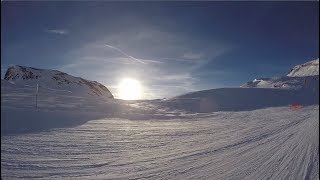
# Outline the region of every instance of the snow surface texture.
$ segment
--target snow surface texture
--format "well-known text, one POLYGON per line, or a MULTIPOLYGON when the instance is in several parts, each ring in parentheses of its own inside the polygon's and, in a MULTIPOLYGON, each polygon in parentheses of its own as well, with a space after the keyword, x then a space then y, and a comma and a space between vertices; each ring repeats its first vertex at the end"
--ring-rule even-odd
POLYGON ((12 81, 1 80, 1 178, 6 179, 31 179, 35 178, 52 179, 195 179, 319 179, 319 75, 303 77, 285 77, 265 79, 264 87, 259 83, 239 88, 223 88, 190 93, 166 100, 136 101, 126 101, 113 99, 106 96, 84 95, 89 91, 76 91, 67 84, 50 86, 49 80, 39 86, 36 109, 35 84, 41 81, 25 79, 12 81), (303 105, 302 109, 295 110, 289 109, 292 104, 303 105))
POLYGON ((36 178, 53 179, 186 179, 246 179, 250 180, 269 179, 317 179, 319 168, 319 106, 310 106, 294 111, 287 107, 271 108, 251 111, 233 112, 218 112, 200 115, 192 115, 188 117, 168 120, 153 119, 147 120, 132 120, 113 118, 95 120, 73 128, 64 128, 38 133, 1 137, 1 171, 3 179, 19 178, 28 179, 36 178))

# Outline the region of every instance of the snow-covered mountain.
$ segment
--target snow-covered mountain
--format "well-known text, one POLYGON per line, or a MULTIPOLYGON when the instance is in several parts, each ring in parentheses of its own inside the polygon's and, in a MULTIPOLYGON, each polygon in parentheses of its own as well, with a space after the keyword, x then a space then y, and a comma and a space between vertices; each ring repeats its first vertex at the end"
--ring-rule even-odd
POLYGON ((244 84, 240 86, 243 88, 269 88, 288 89, 294 89, 307 88, 313 86, 317 83, 319 79, 319 75, 313 75, 315 76, 296 77, 292 77, 286 76, 270 78, 259 78, 255 79, 252 81, 247 82, 244 84))
POLYGON ((259 78, 244 84, 239 88, 222 88, 193 92, 175 97, 158 103, 162 105, 174 109, 183 110, 189 112, 202 112, 225 111, 238 111, 258 109, 267 107, 286 106, 294 104, 308 105, 319 104, 319 59, 317 60, 308 62, 302 65, 294 66, 299 68, 293 68, 295 69, 293 74, 298 76, 285 76, 273 78, 259 78))
POLYGON ((319 57, 318 59, 310 61, 300 65, 295 66, 293 69, 291 69, 287 76, 292 77, 299 77, 310 76, 319 75, 319 57))
POLYGON ((29 67, 15 65, 8 68, 5 74, 4 80, 9 82, 19 87, 27 86, 30 87, 36 87, 37 83, 39 86, 39 91, 44 89, 54 91, 64 91, 72 93, 72 95, 77 95, 84 96, 89 95, 102 97, 113 98, 112 93, 103 85, 97 82, 84 79, 79 77, 75 77, 61 71, 44 69, 40 69, 29 67))
POLYGON ((295 89, 299 89, 303 87, 308 87, 313 86, 318 82, 319 78, 319 57, 318 59, 310 61, 300 65, 297 65, 293 68, 290 71, 286 76, 271 78, 258 78, 241 85, 241 87, 246 88, 268 88, 295 89))

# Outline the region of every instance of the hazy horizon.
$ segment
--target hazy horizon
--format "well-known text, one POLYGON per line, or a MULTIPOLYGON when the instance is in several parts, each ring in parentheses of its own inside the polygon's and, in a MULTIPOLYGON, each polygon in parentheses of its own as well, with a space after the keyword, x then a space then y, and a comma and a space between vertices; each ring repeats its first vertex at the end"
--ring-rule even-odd
POLYGON ((1 64, 1 78, 3 78, 7 67, 14 64, 39 68, 60 70, 71 75, 97 81, 105 85, 117 96, 117 88, 122 79, 129 78, 139 81, 143 87, 142 99, 149 99, 169 97, 193 91, 224 87, 237 87, 246 82, 255 78, 285 75, 293 66, 315 59, 319 57, 319 44, 318 40, 319 28, 319 2, 142 2, 13 2, 3 1, 2 5, 1 38, 2 47, 1 64))

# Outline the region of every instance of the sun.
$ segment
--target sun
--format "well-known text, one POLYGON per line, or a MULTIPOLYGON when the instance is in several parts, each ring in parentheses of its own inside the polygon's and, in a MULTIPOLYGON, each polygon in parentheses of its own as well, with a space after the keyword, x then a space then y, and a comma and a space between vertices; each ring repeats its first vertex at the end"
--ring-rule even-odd
POLYGON ((142 92, 142 88, 140 82, 134 79, 126 78, 122 80, 121 81, 118 86, 118 96, 120 99, 129 100, 136 100, 141 99, 142 92))

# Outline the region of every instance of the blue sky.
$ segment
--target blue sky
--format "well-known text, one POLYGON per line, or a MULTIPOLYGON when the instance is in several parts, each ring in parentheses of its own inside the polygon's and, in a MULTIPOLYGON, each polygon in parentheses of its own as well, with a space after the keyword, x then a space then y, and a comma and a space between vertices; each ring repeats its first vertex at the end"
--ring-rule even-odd
POLYGON ((260 77, 269 77, 285 75, 293 66, 319 57, 319 2, 197 2, 71 2, 8 2, 4 1, 1 7, 1 77, 3 78, 6 68, 11 65, 22 65, 41 68, 62 70, 72 75, 98 81, 104 84, 116 95, 116 87, 120 80, 127 77, 139 80, 144 88, 144 99, 170 97, 192 91, 223 87, 237 87, 247 81, 260 77))

